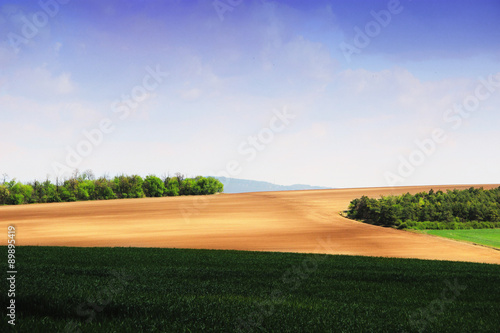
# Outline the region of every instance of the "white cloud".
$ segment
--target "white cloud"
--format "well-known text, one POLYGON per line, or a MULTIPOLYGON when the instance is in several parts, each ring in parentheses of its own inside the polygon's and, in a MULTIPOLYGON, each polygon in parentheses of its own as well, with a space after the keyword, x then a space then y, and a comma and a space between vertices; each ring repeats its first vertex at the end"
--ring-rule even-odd
POLYGON ((94 123, 103 118, 104 114, 97 109, 85 104, 81 102, 62 102, 40 101, 33 99, 17 96, 5 95, 0 97, 0 108, 5 119, 15 119, 18 124, 32 123, 36 123, 43 127, 56 127, 61 126, 61 130, 75 127, 86 126, 94 123))
POLYGON ((180 91, 179 94, 182 99, 190 101, 190 100, 194 100, 198 99, 201 95, 202 93, 200 89, 194 88, 193 89, 189 89, 180 91))
POLYGON ((42 66, 42 67, 20 69, 7 76, 8 84, 8 92, 12 95, 23 96, 29 98, 35 98, 44 100, 68 95, 76 91, 76 85, 71 78, 71 73, 67 72, 64 72, 57 75, 52 74, 46 67, 42 66))
POLYGON ((73 92, 75 88, 73 83, 71 81, 71 74, 69 73, 62 73, 61 75, 53 79, 54 80, 53 82, 47 81, 51 84, 54 84, 55 92, 58 94, 67 94, 73 92))
POLYGON ((295 68, 300 76, 307 77, 320 81, 328 81, 332 79, 335 70, 337 66, 336 61, 332 59, 328 50, 323 44, 310 41, 301 36, 288 43, 280 51, 284 59, 286 59, 286 67, 291 68, 295 68))

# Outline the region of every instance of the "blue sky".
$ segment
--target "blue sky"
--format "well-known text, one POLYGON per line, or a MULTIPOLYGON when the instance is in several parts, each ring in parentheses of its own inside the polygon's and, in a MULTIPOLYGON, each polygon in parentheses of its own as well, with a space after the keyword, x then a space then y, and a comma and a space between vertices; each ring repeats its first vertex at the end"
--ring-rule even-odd
POLYGON ((430 184, 499 183, 500 101, 500 2, 496 1, 320 1, 223 0, 218 1, 79 1, 75 0, 1 1, 0 11, 0 172, 24 181, 68 176, 72 169, 93 169, 96 175, 185 173, 189 176, 214 175, 269 181, 284 185, 298 183, 336 187, 353 187, 430 184), (346 52, 346 45, 357 52, 346 52))

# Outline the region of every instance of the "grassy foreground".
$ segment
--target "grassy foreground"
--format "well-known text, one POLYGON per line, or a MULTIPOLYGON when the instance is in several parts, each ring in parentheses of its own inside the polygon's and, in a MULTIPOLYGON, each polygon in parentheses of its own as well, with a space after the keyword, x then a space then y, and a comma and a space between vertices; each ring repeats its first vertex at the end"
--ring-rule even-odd
MULTIPOLYGON (((290 332, 492 332, 500 328, 500 265, 402 259, 372 258, 366 257, 202 250, 116 248, 16 247, 17 278, 16 283, 16 325, 13 330, 21 332, 290 332)), ((0 332, 12 331, 6 312, 8 284, 5 278, 1 298, 3 313, 0 332)))
POLYGON ((433 235, 449 238, 457 240, 466 241, 489 246, 499 248, 500 250, 500 229, 474 229, 470 230, 428 230, 424 232, 433 235))

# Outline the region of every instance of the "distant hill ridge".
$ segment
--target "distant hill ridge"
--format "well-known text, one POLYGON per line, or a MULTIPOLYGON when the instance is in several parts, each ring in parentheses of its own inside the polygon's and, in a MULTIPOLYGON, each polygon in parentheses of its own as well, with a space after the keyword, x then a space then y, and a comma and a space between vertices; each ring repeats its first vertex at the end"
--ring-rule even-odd
POLYGON ((224 184, 224 193, 241 193, 252 192, 275 191, 305 190, 320 189, 332 189, 327 187, 313 186, 300 184, 288 185, 279 185, 263 181, 259 181, 222 177, 214 177, 224 184))

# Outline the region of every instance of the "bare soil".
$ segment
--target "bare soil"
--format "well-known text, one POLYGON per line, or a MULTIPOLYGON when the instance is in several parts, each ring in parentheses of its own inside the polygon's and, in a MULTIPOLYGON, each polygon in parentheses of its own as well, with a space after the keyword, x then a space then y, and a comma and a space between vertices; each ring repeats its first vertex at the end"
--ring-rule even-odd
MULTIPOLYGON (((431 236, 370 225, 350 220, 339 215, 340 211, 345 210, 352 199, 366 195, 373 197, 392 194, 415 193, 432 189, 468 188, 472 185, 449 186, 432 186, 320 190, 226 194, 207 196, 154 198, 25 205, 0 207, 0 225, 5 232, 0 241, 1 246, 7 244, 7 225, 16 225, 16 245, 72 246, 85 247, 150 247, 268 251, 341 254, 372 256, 462 261, 500 264, 500 251, 489 248, 431 236)), ((500 185, 473 185, 477 187, 492 188, 500 185)))

